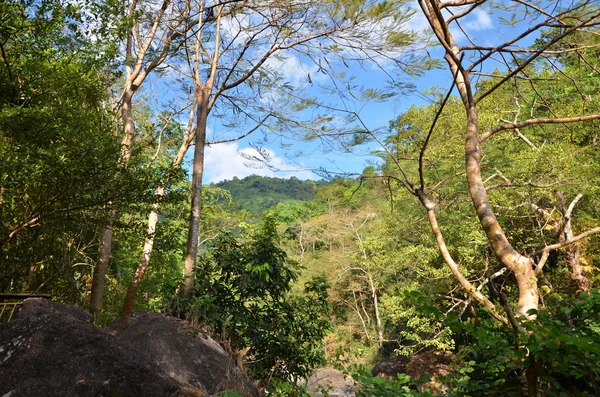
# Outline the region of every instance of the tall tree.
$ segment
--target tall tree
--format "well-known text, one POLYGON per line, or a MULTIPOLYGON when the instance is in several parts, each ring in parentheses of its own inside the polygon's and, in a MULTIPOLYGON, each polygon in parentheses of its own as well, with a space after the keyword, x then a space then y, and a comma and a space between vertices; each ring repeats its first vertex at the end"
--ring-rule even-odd
MULTIPOLYGON (((513 39, 492 47, 478 45, 458 46, 450 28, 452 22, 461 27, 461 20, 474 10, 482 6, 481 2, 468 1, 441 3, 423 1, 419 3, 437 39, 444 49, 444 57, 451 71, 467 115, 465 139, 466 177, 471 198, 481 225, 497 257, 514 275, 518 284, 519 296, 515 314, 523 318, 533 318, 529 311, 538 309, 539 294, 536 280, 542 269, 550 251, 569 245, 593 233, 600 232, 599 227, 565 241, 542 248, 542 256, 537 263, 533 258, 517 252, 507 238, 489 202, 487 190, 483 182, 481 167, 482 143, 493 135, 506 130, 518 130, 532 125, 582 122, 600 118, 600 113, 570 117, 534 118, 502 124, 481 133, 479 128, 478 107, 481 101, 505 84, 520 78, 527 78, 527 66, 541 58, 550 47, 573 33, 587 31, 600 23, 598 8, 587 8, 590 2, 570 3, 553 14, 543 11, 544 7, 530 3, 514 4, 515 8, 521 8, 541 19, 539 23, 527 29, 513 39), (496 53, 512 57, 513 62, 505 64, 506 72, 502 72, 492 84, 479 92, 475 92, 471 76, 479 74, 475 69, 496 53), (561 33, 538 48, 525 50, 518 46, 520 40, 544 28, 551 28, 557 22, 561 27, 561 33), (470 6, 464 13, 453 12, 453 7, 470 6), (462 56, 463 52, 476 53, 474 58, 462 56), (443 9, 449 10, 451 16, 444 16, 443 9), (520 60, 515 54, 524 54, 520 60), (465 57, 471 63, 465 66, 465 57)), ((426 194, 422 177, 419 185, 406 180, 407 185, 427 209, 433 231, 438 237, 438 242, 448 264, 456 269, 455 275, 468 292, 476 291, 461 275, 447 251, 435 215, 435 206, 426 194)), ((485 305, 490 306, 489 301, 479 298, 485 305)), ((426 141, 421 154, 426 151, 426 141)), ((420 167, 423 165, 421 156, 420 167)))
MULTIPOLYGON (((81 22, 82 14, 77 7, 53 2, 5 2, 0 5, 3 17, 0 22, 0 132, 0 151, 3 160, 0 166, 0 245, 3 261, 7 258, 7 266, 3 266, 2 289, 13 288, 35 289, 56 286, 48 281, 58 278, 77 281, 65 283, 66 288, 55 291, 59 295, 72 295, 72 287, 79 288, 82 279, 66 275, 75 270, 71 265, 89 253, 96 223, 100 218, 97 209, 110 201, 120 201, 126 193, 136 197, 130 186, 115 183, 115 162, 119 150, 112 137, 113 123, 106 107, 108 88, 113 76, 109 67, 111 48, 101 43, 90 43, 81 38, 86 33, 81 22), (27 282, 22 283, 22 271, 28 270, 27 282), (22 260, 29 263, 19 265, 22 260)), ((102 32, 97 31, 97 39, 104 37, 102 32)))
MULTIPOLYGON (((241 2, 214 3, 210 5, 203 3, 193 4, 196 24, 181 54, 188 55, 181 64, 190 66, 189 77, 193 84, 195 107, 189 120, 195 119, 194 129, 188 131, 178 153, 183 153, 195 141, 191 216, 184 271, 186 293, 191 295, 193 284, 192 276, 197 254, 199 224, 201 217, 201 198, 204 145, 230 142, 244 138, 260 129, 267 131, 298 123, 287 115, 296 101, 297 92, 279 67, 292 57, 304 58, 318 65, 321 73, 334 73, 327 65, 336 57, 344 62, 343 56, 360 61, 378 56, 391 60, 406 43, 407 37, 402 43, 378 38, 378 23, 385 23, 390 26, 401 26, 411 12, 400 11, 401 2, 382 7, 374 1, 351 5, 332 5, 315 2, 291 2, 249 3, 241 2), (213 114, 219 138, 209 139, 206 133, 209 116, 213 114), (349 45, 346 52, 341 50, 340 44, 349 45)), ((125 302, 123 313, 129 312, 138 286, 149 264, 158 217, 156 205, 149 217, 145 244, 139 266, 125 302)), ((179 167, 183 157, 178 155, 172 163, 174 168, 179 167)))
MULTIPOLYGON (((151 73, 159 67, 171 57, 173 51, 173 47, 177 47, 189 31, 197 22, 190 19, 190 2, 173 2, 169 0, 164 0, 158 3, 134 0, 121 5, 121 21, 116 21, 125 27, 124 63, 125 79, 120 95, 113 109, 120 117, 122 125, 121 144, 121 153, 117 164, 122 168, 127 168, 132 155, 132 145, 136 136, 136 126, 133 108, 135 95, 151 73)), ((116 210, 108 206, 108 213, 107 222, 102 232, 95 269, 90 300, 90 310, 94 315, 101 311, 104 292, 104 285, 112 248, 113 234, 113 225, 118 215, 116 210)))
MULTIPOLYGON (((437 241, 440 252, 460 285, 470 298, 488 309, 495 318, 503 323, 512 325, 517 332, 523 331, 520 321, 534 319, 539 308, 540 298, 539 283, 549 256, 552 251, 571 245, 593 234, 600 232, 600 227, 595 227, 577 235, 572 235, 570 220, 572 209, 563 211, 569 218, 561 227, 561 235, 567 227, 570 236, 527 253, 517 251, 507 230, 498 219, 497 210, 490 204, 488 178, 484 180, 482 165, 484 149, 491 150, 489 142, 503 131, 514 131, 518 138, 532 150, 536 150, 535 143, 522 132, 525 128, 535 126, 566 126, 600 119, 597 108, 592 107, 590 112, 576 115, 566 114, 553 107, 551 101, 540 92, 540 86, 548 76, 539 71, 552 70, 554 76, 569 83, 576 91, 580 91, 577 82, 569 75, 570 71, 552 58, 577 53, 582 63, 591 66, 585 53, 587 45, 583 44, 561 48, 559 44, 573 35, 596 35, 600 17, 600 12, 591 1, 550 3, 542 1, 530 2, 505 2, 501 4, 467 0, 443 2, 420 0, 419 5, 439 44, 453 79, 452 87, 440 102, 431 126, 417 146, 417 157, 409 167, 405 159, 386 149, 400 175, 396 180, 418 199, 427 210, 429 223, 437 241), (429 144, 436 131, 435 126, 455 87, 458 93, 465 113, 464 171, 469 195, 483 231, 496 258, 515 278, 518 295, 514 310, 503 292, 499 296, 505 315, 500 313, 493 302, 467 277, 453 256, 438 221, 435 193, 439 185, 427 186, 426 173, 429 144), (496 8, 498 12, 517 13, 521 12, 530 17, 529 24, 516 24, 518 31, 513 38, 496 45, 479 44, 470 36, 467 21, 470 15, 486 6, 496 8), (514 87, 515 119, 498 121, 481 118, 481 110, 492 97, 509 84, 514 87), (527 48, 523 42, 542 33, 543 29, 552 30, 553 34, 532 48, 527 48), (455 32, 462 32, 469 44, 460 47, 455 32), (537 117, 537 103, 543 104, 548 117, 537 117), (488 62, 500 62, 500 67, 491 71, 488 62), (524 107, 518 103, 525 97, 529 102, 524 107), (476 84, 482 75, 490 78, 476 84), (523 107, 530 110, 523 118, 523 107), (529 94, 525 93, 524 87, 529 87, 529 94)), ((535 356, 531 353, 527 373, 529 396, 537 396, 539 373, 535 356)), ((510 187, 517 185, 498 172, 490 178, 503 177, 503 186, 510 187)), ((484 281, 493 289, 494 274, 484 281)), ((504 156, 509 157, 510 153, 505 151, 504 156)))

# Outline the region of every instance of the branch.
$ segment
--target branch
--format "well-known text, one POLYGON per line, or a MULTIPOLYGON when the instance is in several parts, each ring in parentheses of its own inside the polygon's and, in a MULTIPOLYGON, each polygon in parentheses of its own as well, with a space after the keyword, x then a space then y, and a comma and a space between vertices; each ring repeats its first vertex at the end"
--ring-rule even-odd
POLYGON ((519 187, 529 187, 542 189, 564 184, 568 181, 563 180, 547 184, 535 184, 531 182, 527 182, 514 184, 507 182, 501 184, 497 184, 486 188, 487 191, 500 188, 519 187))
POLYGON ((447 0, 439 3, 439 8, 442 9, 448 7, 458 7, 473 4, 481 4, 486 1, 484 0, 447 0))
POLYGON ((427 210, 429 221, 437 242, 438 247, 444 259, 461 286, 467 293, 470 297, 481 305, 487 308, 492 316, 497 320, 506 325, 508 325, 509 321, 497 312, 496 308, 490 300, 471 284, 471 283, 461 272, 458 265, 452 257, 447 247, 440 228, 437 222, 437 217, 435 213, 435 204, 428 199, 422 191, 418 191, 420 200, 427 210))
POLYGON ((232 142, 240 140, 248 136, 254 132, 264 124, 268 118, 274 115, 273 113, 268 113, 262 120, 258 122, 256 126, 244 134, 241 135, 233 138, 220 140, 216 141, 207 141, 206 144, 209 145, 224 143, 232 142))
POLYGON ((489 283, 490 289, 493 295, 496 295, 499 299, 501 304, 504 309, 511 324, 516 334, 518 334, 524 331, 516 318, 509 304, 505 293, 497 290, 492 280, 490 278, 489 283))
MULTIPOLYGON (((597 12, 585 21, 570 27, 547 43, 540 49, 534 53, 517 67, 486 91, 479 96, 474 102, 477 103, 493 92, 507 81, 524 69, 542 54, 546 49, 555 44, 568 35, 577 30, 588 25, 593 20, 600 16, 600 12, 597 12)), ((473 66, 481 62, 477 61, 468 69, 472 71, 473 66)), ((541 26, 549 26, 548 24, 544 24, 541 26)))
POLYGON ((572 212, 575 206, 580 200, 583 196, 583 194, 579 193, 576 197, 570 204, 567 210, 564 215, 565 221, 566 222, 568 222, 570 220, 572 212))
MULTIPOLYGON (((419 158, 419 168, 420 188, 423 192, 425 188, 423 170, 423 161, 424 155, 435 126, 446 104, 449 99, 454 88, 456 83, 456 73, 453 77, 451 86, 443 100, 436 114, 428 132, 426 139, 420 151, 419 158)), ((461 62, 463 57, 461 56, 461 62)))
POLYGON ((593 114, 589 115, 576 117, 564 118, 539 118, 531 119, 518 123, 507 123, 493 128, 487 131, 480 136, 480 143, 481 143, 490 137, 498 132, 506 130, 517 129, 525 127, 532 125, 547 124, 562 124, 586 121, 600 119, 600 114, 593 114))
POLYGON ((537 251, 536 250, 536 254, 541 252, 542 256, 536 267, 535 274, 538 275, 540 274, 546 262, 551 251, 559 249, 572 244, 589 236, 600 233, 600 227, 596 227, 578 235, 568 240, 547 246, 541 250, 537 251))

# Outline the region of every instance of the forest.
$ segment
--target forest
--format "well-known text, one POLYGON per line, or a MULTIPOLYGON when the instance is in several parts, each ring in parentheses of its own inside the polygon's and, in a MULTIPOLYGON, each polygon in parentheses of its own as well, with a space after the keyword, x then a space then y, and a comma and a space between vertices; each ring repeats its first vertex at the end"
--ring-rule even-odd
POLYGON ((85 307, 100 326, 139 310, 156 311, 205 325, 237 351, 246 351, 245 369, 271 396, 308 396, 299 381, 323 366, 344 370, 356 380, 358 396, 600 396, 600 164, 600 7, 596 0, 338 0, 334 1, 296 0, 12 0, 0 2, 0 292, 48 293, 56 301, 85 307), (266 143, 276 142, 301 164, 306 153, 342 154, 365 166, 357 173, 321 166, 313 169, 315 180, 255 175, 207 184, 205 177, 206 149, 233 142, 251 142, 256 155, 240 154, 259 168, 278 171, 266 143), (402 373, 390 379, 371 376, 371 367, 385 359, 400 362, 414 357, 445 360, 445 373, 402 373), (300 80, 284 74, 290 58, 312 67, 300 80), (420 77, 443 72, 444 78, 422 89, 420 77), (479 23, 494 20, 492 34, 482 33, 479 23), (422 98, 399 110, 394 101, 410 101, 411 95, 422 98), (394 116, 375 124, 373 118, 394 111, 394 116))

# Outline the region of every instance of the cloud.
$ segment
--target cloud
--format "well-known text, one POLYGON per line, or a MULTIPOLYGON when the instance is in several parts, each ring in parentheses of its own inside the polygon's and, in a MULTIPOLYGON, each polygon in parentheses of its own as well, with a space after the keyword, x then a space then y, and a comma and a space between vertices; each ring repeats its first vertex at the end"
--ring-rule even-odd
POLYGON ((489 14, 485 11, 480 9, 474 10, 474 15, 475 19, 471 19, 465 23, 465 26, 468 31, 481 31, 490 29, 494 26, 491 18, 489 14))
POLYGON ((289 177, 294 176, 300 179, 317 179, 316 175, 308 171, 298 169, 299 167, 288 163, 276 155, 275 152, 269 149, 263 149, 270 159, 270 165, 273 169, 268 168, 259 162, 253 162, 249 160, 242 155, 257 157, 261 157, 255 149, 248 147, 240 149, 238 143, 231 143, 229 144, 218 144, 206 148, 205 159, 205 183, 213 183, 228 179, 235 177, 242 178, 252 175, 257 175, 275 177, 289 177), (277 172, 272 169, 281 171, 277 172))
POLYGON ((289 52, 281 53, 276 57, 272 55, 265 63, 266 66, 280 72, 287 81, 296 86, 301 86, 307 84, 310 76, 311 81, 320 81, 326 79, 326 76, 319 72, 319 69, 317 65, 311 62, 307 63, 301 61, 298 56, 289 52))
MULTIPOLYGON (((467 16, 465 21, 461 21, 461 25, 467 34, 473 39, 475 39, 480 36, 475 35, 476 32, 480 32, 492 29, 494 25, 489 13, 481 9, 477 9, 467 16)), ((466 41, 467 38, 463 32, 454 23, 450 29, 450 31, 458 43, 466 41)))

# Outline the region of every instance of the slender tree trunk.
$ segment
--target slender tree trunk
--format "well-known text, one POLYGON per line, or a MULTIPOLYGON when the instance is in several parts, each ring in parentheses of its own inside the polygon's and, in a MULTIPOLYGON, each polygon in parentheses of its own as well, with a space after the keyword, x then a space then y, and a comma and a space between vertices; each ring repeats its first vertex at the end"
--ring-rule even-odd
POLYGON ((539 388, 539 377, 540 367, 539 363, 534 354, 530 353, 528 359, 529 357, 529 364, 526 371, 526 375, 528 390, 528 397, 537 397, 539 388))
MULTIPOLYGON (((127 291, 122 310, 121 317, 131 313, 137 292, 147 269, 149 264, 153 247, 156 228, 158 221, 158 212, 160 205, 158 201, 153 204, 152 210, 149 215, 145 241, 139 265, 134 275, 130 285, 127 291)), ((160 198, 164 195, 164 187, 162 186, 156 189, 156 196, 160 198)))
POLYGON ((305 248, 303 244, 303 237, 304 231, 304 227, 301 223, 300 227, 299 244, 301 250, 299 263, 302 263, 304 258, 305 248))
MULTIPOLYGON (((118 215, 116 210, 109 204, 108 218, 106 223, 102 232, 98 255, 95 266, 91 292, 90 311, 93 315, 99 314, 102 309, 105 281, 105 277, 109 266, 112 247, 113 231, 113 225, 118 215)), ((131 157, 131 147, 135 134, 135 126, 132 109, 133 93, 127 90, 123 97, 123 102, 121 110, 121 116, 123 123, 123 130, 124 134, 121 144, 121 150, 119 160, 119 167, 126 168, 131 157)))
POLYGON ((188 125, 185 136, 176 156, 173 161, 163 184, 156 189, 155 194, 157 198, 148 217, 146 235, 139 264, 127 292, 121 314, 123 316, 130 313, 141 282, 148 268, 151 258, 158 221, 158 213, 160 206, 160 200, 164 195, 166 188, 169 183, 171 173, 180 167, 193 138, 192 125, 194 114, 195 99, 190 112, 188 125))
POLYGON ((383 333, 381 321, 380 314, 378 306, 378 300, 377 291, 371 274, 369 270, 368 276, 374 307, 376 322, 377 331, 378 337, 378 343, 380 347, 383 342, 383 333))
POLYGON ((99 247, 97 260, 95 265, 90 297, 90 313, 95 316, 101 312, 103 303, 103 297, 106 273, 109 263, 113 232, 113 222, 116 217, 116 211, 112 208, 109 212, 107 222, 103 229, 99 247))
POLYGON ((204 160, 208 111, 208 107, 209 87, 201 86, 196 89, 197 105, 197 110, 196 121, 197 119, 192 179, 192 191, 191 210, 187 243, 185 260, 184 277, 184 292, 187 297, 193 295, 193 288, 194 284, 193 275, 195 269, 198 249, 199 228, 202 202, 202 183, 204 160))
POLYGON ((359 309, 355 291, 352 291, 354 299, 355 307, 356 312, 363 326, 363 327, 367 340, 371 339, 366 323, 360 312, 360 309, 359 309))

